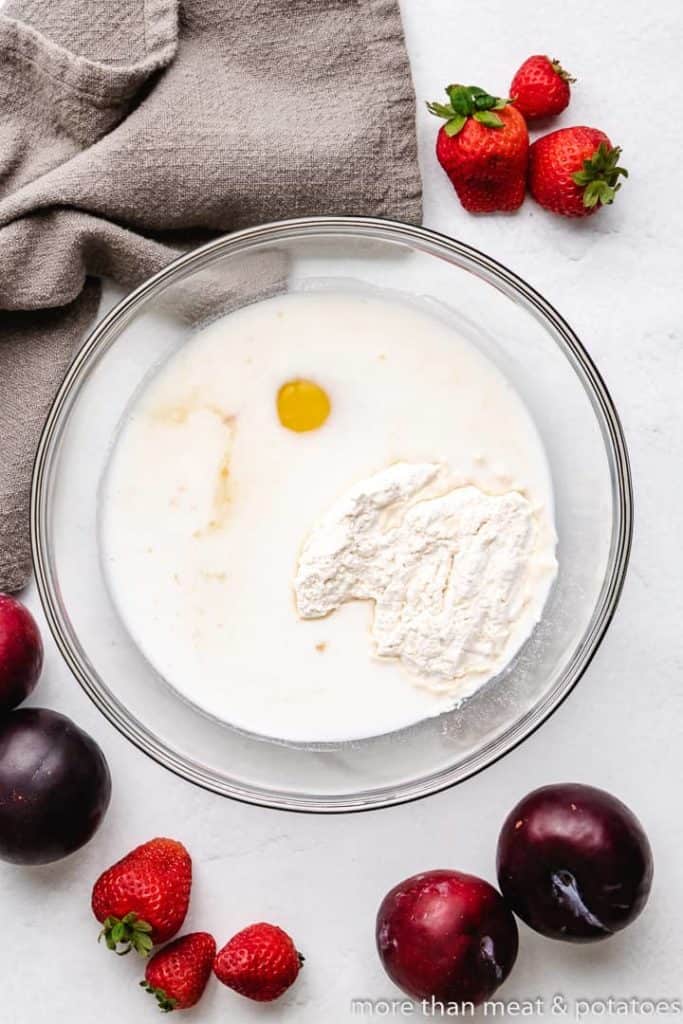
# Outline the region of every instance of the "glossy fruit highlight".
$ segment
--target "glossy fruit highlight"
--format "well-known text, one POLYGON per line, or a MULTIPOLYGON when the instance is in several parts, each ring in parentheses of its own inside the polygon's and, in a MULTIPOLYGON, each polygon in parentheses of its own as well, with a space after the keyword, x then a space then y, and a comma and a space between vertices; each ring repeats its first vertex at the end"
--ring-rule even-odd
POLYGON ((605 791, 581 784, 555 784, 531 792, 513 809, 503 825, 498 845, 498 878, 501 891, 513 911, 532 928, 548 937, 576 942, 588 942, 607 938, 628 925, 639 915, 646 903, 652 882, 653 864, 649 842, 639 821, 623 803, 605 791))
POLYGON ((435 870, 411 877, 400 883, 387 894, 379 908, 376 925, 377 948, 384 967, 391 979, 408 994, 419 999, 434 999, 446 1003, 480 1003, 490 998, 508 976, 515 962, 518 946, 517 927, 513 916, 496 889, 480 878, 452 870, 435 870))
POLYGON ((111 793, 111 779, 104 755, 95 741, 65 716, 52 711, 38 708, 24 708, 12 712, 0 720, 0 858, 18 864, 44 864, 64 857, 83 846, 94 834, 106 813, 111 793))

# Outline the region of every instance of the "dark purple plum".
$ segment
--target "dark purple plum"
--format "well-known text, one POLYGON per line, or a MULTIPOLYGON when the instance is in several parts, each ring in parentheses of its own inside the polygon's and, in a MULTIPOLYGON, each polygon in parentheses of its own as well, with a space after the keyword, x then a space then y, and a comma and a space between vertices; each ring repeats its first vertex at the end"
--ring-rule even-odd
POLYGON ((66 717, 53 711, 36 708, 25 708, 11 712, 0 720, 0 859, 19 864, 44 864, 64 857, 83 846, 94 834, 106 813, 111 793, 110 773, 104 755, 95 741, 66 717))
POLYGON ((581 784, 555 784, 538 789, 527 795, 512 811, 504 823, 499 840, 497 857, 499 886, 507 902, 517 915, 536 931, 551 938, 575 942, 587 942, 605 939, 627 926, 640 914, 648 898, 653 874, 653 863, 650 845, 641 825, 629 808, 607 792, 581 784))
POLYGON ((0 594, 0 710, 9 710, 15 707, 28 697, 35 687, 41 672, 43 660, 43 648, 39 629, 33 617, 26 607, 9 595, 0 594))
POLYGON ((508 976, 514 964, 518 948, 518 934, 515 919, 498 892, 488 883, 478 877, 451 870, 434 870, 408 878, 390 891, 379 908, 376 925, 377 948, 387 974, 403 991, 418 999, 434 999, 444 1003, 480 1003, 489 998, 508 976))

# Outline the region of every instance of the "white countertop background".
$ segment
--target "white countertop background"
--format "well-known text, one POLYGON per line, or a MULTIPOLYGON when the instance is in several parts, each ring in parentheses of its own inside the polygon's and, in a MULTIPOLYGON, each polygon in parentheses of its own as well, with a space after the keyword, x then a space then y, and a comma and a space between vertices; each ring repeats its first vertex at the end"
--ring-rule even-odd
MULTIPOLYGON (((513 974, 498 995, 507 1000, 565 995, 572 1020, 577 999, 622 998, 683 999, 683 813, 683 584, 683 412, 680 285, 683 221, 677 188, 680 133, 678 91, 681 14, 679 0, 573 0, 478 0, 402 0, 406 31, 419 101, 438 98, 448 80, 472 81, 504 95, 514 70, 528 54, 541 51, 557 57, 579 78, 570 107, 556 125, 587 124, 601 128, 621 147, 631 174, 614 207, 581 224, 548 215, 529 199, 516 216, 471 217, 462 210, 432 153, 437 123, 419 103, 418 122, 425 191, 425 223, 490 253, 537 287, 568 318, 600 367, 622 416, 632 458, 636 503, 636 533, 630 571, 618 613, 597 656, 574 694, 541 730, 495 766, 456 788, 411 805, 359 815, 332 817, 297 815, 244 806, 198 790, 157 766, 117 734, 79 690, 44 629, 47 651, 43 678, 32 702, 66 712, 97 738, 109 759, 114 783, 112 806, 99 834, 84 850, 61 863, 37 870, 0 865, 2 977, 0 1024, 155 1020, 155 1004, 136 987, 143 970, 133 956, 118 960, 96 944, 97 926, 89 911, 90 885, 99 872, 131 847, 159 833, 183 839, 196 865, 192 904, 185 930, 210 929, 220 945, 245 924, 265 918, 289 930, 308 959, 299 981, 286 997, 271 1006, 253 1005, 215 983, 187 1019, 207 1024, 285 1021, 338 1024, 360 1017, 351 1013, 351 998, 398 998, 400 994, 384 975, 374 949, 374 915, 384 892, 405 876, 434 867, 455 867, 495 880, 494 857, 498 829, 509 809, 527 790, 552 781, 581 781, 607 788, 628 803, 641 818, 655 848, 655 884, 648 909, 631 928, 603 944, 581 948, 545 940, 521 925, 521 951, 513 974)), ((43 622, 34 586, 27 601, 43 622)), ((537 1019, 556 1020, 549 1009, 537 1019)))

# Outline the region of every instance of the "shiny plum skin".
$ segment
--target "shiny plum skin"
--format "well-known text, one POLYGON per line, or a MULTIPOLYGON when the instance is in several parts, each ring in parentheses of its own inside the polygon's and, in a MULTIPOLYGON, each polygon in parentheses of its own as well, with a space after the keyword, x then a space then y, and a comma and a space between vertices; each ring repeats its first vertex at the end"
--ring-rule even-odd
POLYGON ((33 691, 41 672, 43 660, 43 645, 38 627, 32 615, 20 602, 8 595, 0 594, 0 710, 9 710, 16 707, 33 691))
POLYGON ((515 920, 499 893, 487 882, 474 876, 451 870, 435 870, 408 878, 390 891, 381 903, 377 916, 376 937, 378 952, 389 977, 406 993, 418 999, 435 999, 444 1003, 480 1003, 489 998, 508 976, 514 964, 518 948, 518 934, 515 920))
POLYGON ((497 857, 499 886, 508 904, 531 928, 548 937, 573 942, 587 942, 605 939, 629 924, 640 914, 648 898, 653 874, 653 861, 649 842, 638 820, 626 806, 607 792, 582 784, 557 784, 541 788, 527 795, 512 811, 504 823, 499 840, 497 857))
POLYGON ((111 793, 111 781, 107 763, 98 745, 68 718, 53 711, 36 708, 26 708, 11 712, 0 720, 0 859, 19 864, 44 864, 60 859, 84 845, 97 830, 107 809, 111 793))

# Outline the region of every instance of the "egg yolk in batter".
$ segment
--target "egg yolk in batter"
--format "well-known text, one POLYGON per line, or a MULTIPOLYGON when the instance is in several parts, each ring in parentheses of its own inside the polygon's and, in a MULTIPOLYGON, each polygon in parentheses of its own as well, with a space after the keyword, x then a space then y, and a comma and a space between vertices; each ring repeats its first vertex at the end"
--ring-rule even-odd
POLYGON ((324 390, 316 383, 307 379, 293 379, 282 385, 277 394, 277 411, 280 422, 286 428, 296 432, 307 432, 321 427, 328 418, 331 408, 330 399, 324 390))

